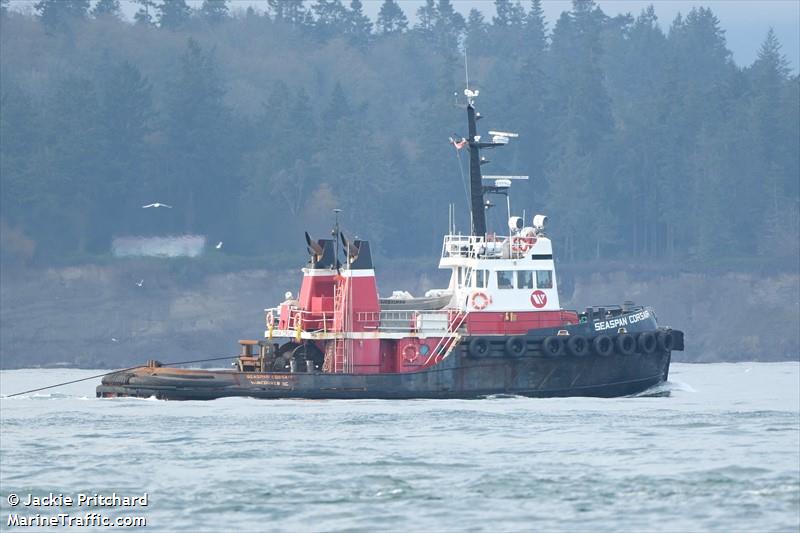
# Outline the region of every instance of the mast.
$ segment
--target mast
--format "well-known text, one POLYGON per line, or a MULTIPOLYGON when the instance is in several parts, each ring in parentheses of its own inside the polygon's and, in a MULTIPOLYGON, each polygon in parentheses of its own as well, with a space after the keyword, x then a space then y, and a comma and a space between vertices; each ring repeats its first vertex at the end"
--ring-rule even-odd
POLYGON ((481 136, 477 135, 476 121, 482 117, 475 109, 474 98, 478 96, 479 91, 467 89, 463 92, 467 98, 468 138, 468 145, 470 153, 470 202, 472 226, 470 233, 474 236, 484 237, 486 233, 486 206, 484 198, 485 192, 491 192, 497 188, 489 187, 489 191, 482 183, 481 165, 489 161, 481 159, 480 148, 492 148, 506 145, 511 137, 516 137, 517 133, 499 132, 488 131, 492 138, 491 142, 480 142, 481 136))
POLYGON ((485 236, 486 232, 486 220, 484 202, 484 192, 482 182, 480 154, 480 144, 478 140, 476 122, 476 113, 472 97, 478 95, 467 89, 465 92, 468 98, 467 110, 468 124, 468 143, 470 154, 470 166, 469 170, 470 180, 470 188, 472 220, 472 225, 471 232, 473 236, 485 236))

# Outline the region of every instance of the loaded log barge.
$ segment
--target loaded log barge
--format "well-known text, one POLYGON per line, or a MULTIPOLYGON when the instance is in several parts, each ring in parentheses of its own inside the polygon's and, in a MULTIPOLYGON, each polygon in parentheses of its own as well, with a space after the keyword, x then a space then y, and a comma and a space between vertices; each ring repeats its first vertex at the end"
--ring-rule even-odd
POLYGON ((488 140, 477 133, 476 91, 465 89, 469 137, 450 140, 456 149, 469 148, 471 230, 468 235, 457 234, 451 225, 444 237, 439 267, 451 271, 449 286, 416 299, 404 292, 380 299, 368 240, 348 241, 335 224, 332 239, 313 240, 305 233, 310 256, 297 299, 288 292, 283 303, 266 311, 264 339, 239 341, 241 349, 233 370, 174 369, 151 360, 144 366, 107 375, 97 389, 97 397, 129 396, 179 400, 205 400, 233 396, 264 398, 350 399, 473 398, 499 394, 545 397, 581 396, 612 397, 636 394, 667 380, 672 350, 683 350, 683 332, 658 325, 654 309, 633 304, 593 306, 581 312, 561 309, 551 240, 545 235, 546 216, 534 215, 530 224, 512 212, 508 193, 513 180, 522 176, 482 176, 480 150, 504 146, 517 134, 490 130, 488 140), (508 209, 508 227, 504 235, 487 231, 485 198, 487 194, 504 195, 508 209))

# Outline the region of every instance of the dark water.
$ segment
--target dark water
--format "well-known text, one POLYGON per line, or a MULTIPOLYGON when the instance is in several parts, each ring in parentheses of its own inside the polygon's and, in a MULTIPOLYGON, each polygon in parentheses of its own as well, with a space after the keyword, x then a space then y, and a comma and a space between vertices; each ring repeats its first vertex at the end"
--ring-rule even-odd
MULTIPOLYGON (((10 507, 7 495, 100 493, 133 496, 148 492, 147 507, 63 507, 64 512, 79 515, 93 510, 108 516, 145 516, 148 531, 306 531, 310 530, 565 531, 797 531, 800 527, 800 364, 749 364, 673 365, 668 397, 539 399, 509 398, 463 401, 267 401, 240 399, 182 403, 131 399, 96 400, 94 394, 95 381, 0 401, 0 530, 31 530, 7 525, 9 513, 56 515, 62 508, 10 507)), ((2 394, 93 374, 84 370, 19 370, 0 372, 2 394)))

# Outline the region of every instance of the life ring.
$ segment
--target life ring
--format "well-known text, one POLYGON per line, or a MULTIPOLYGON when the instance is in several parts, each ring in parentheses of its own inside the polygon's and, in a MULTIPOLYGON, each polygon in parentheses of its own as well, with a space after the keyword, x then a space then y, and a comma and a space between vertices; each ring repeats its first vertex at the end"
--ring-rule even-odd
POLYGON ((404 362, 409 363, 413 363, 417 358, 419 354, 417 347, 413 344, 407 344, 403 349, 403 356, 404 362))
POLYGON ((481 310, 487 307, 491 302, 491 297, 482 291, 477 291, 472 294, 470 299, 472 307, 477 310, 481 310))
POLYGON ((512 238, 511 243, 511 250, 516 253, 523 253, 529 250, 536 242, 536 237, 521 237, 517 236, 512 238))
POLYGON ((650 354, 654 352, 656 348, 656 337, 653 333, 649 331, 639 333, 637 337, 637 347, 640 352, 644 354, 650 354))
POLYGON ((636 346, 636 341, 632 334, 625 333, 617 335, 615 344, 618 351, 619 352, 624 355, 631 355, 635 352, 636 346))
POLYGON ((505 343, 505 350, 508 355, 512 357, 520 357, 524 355, 526 351, 527 346, 525 338, 521 336, 515 336, 509 338, 505 343))
POLYGON ((605 335, 600 335, 591 340, 593 350, 596 354, 604 357, 608 356, 612 353, 613 349, 613 344, 612 340, 609 336, 605 335))
POLYGON ((578 335, 570 335, 567 341, 567 348, 570 354, 574 356, 581 357, 587 354, 589 349, 589 344, 585 337, 578 335))
POLYGON ((266 320, 267 324, 269 327, 273 327, 275 322, 275 318, 273 313, 270 309, 266 316, 266 320))

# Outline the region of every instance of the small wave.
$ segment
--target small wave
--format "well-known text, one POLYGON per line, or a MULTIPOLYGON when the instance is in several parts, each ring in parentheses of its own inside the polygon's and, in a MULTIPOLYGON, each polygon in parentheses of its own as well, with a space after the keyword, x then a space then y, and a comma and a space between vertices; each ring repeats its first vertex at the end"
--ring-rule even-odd
POLYGON ((631 397, 670 397, 672 392, 690 392, 695 393, 697 391, 687 383, 675 380, 677 381, 668 381, 653 386, 641 392, 628 396, 631 397))
POLYGON ((47 400, 77 398, 68 394, 58 393, 34 393, 32 394, 4 395, 0 395, 0 399, 9 400, 47 400))

